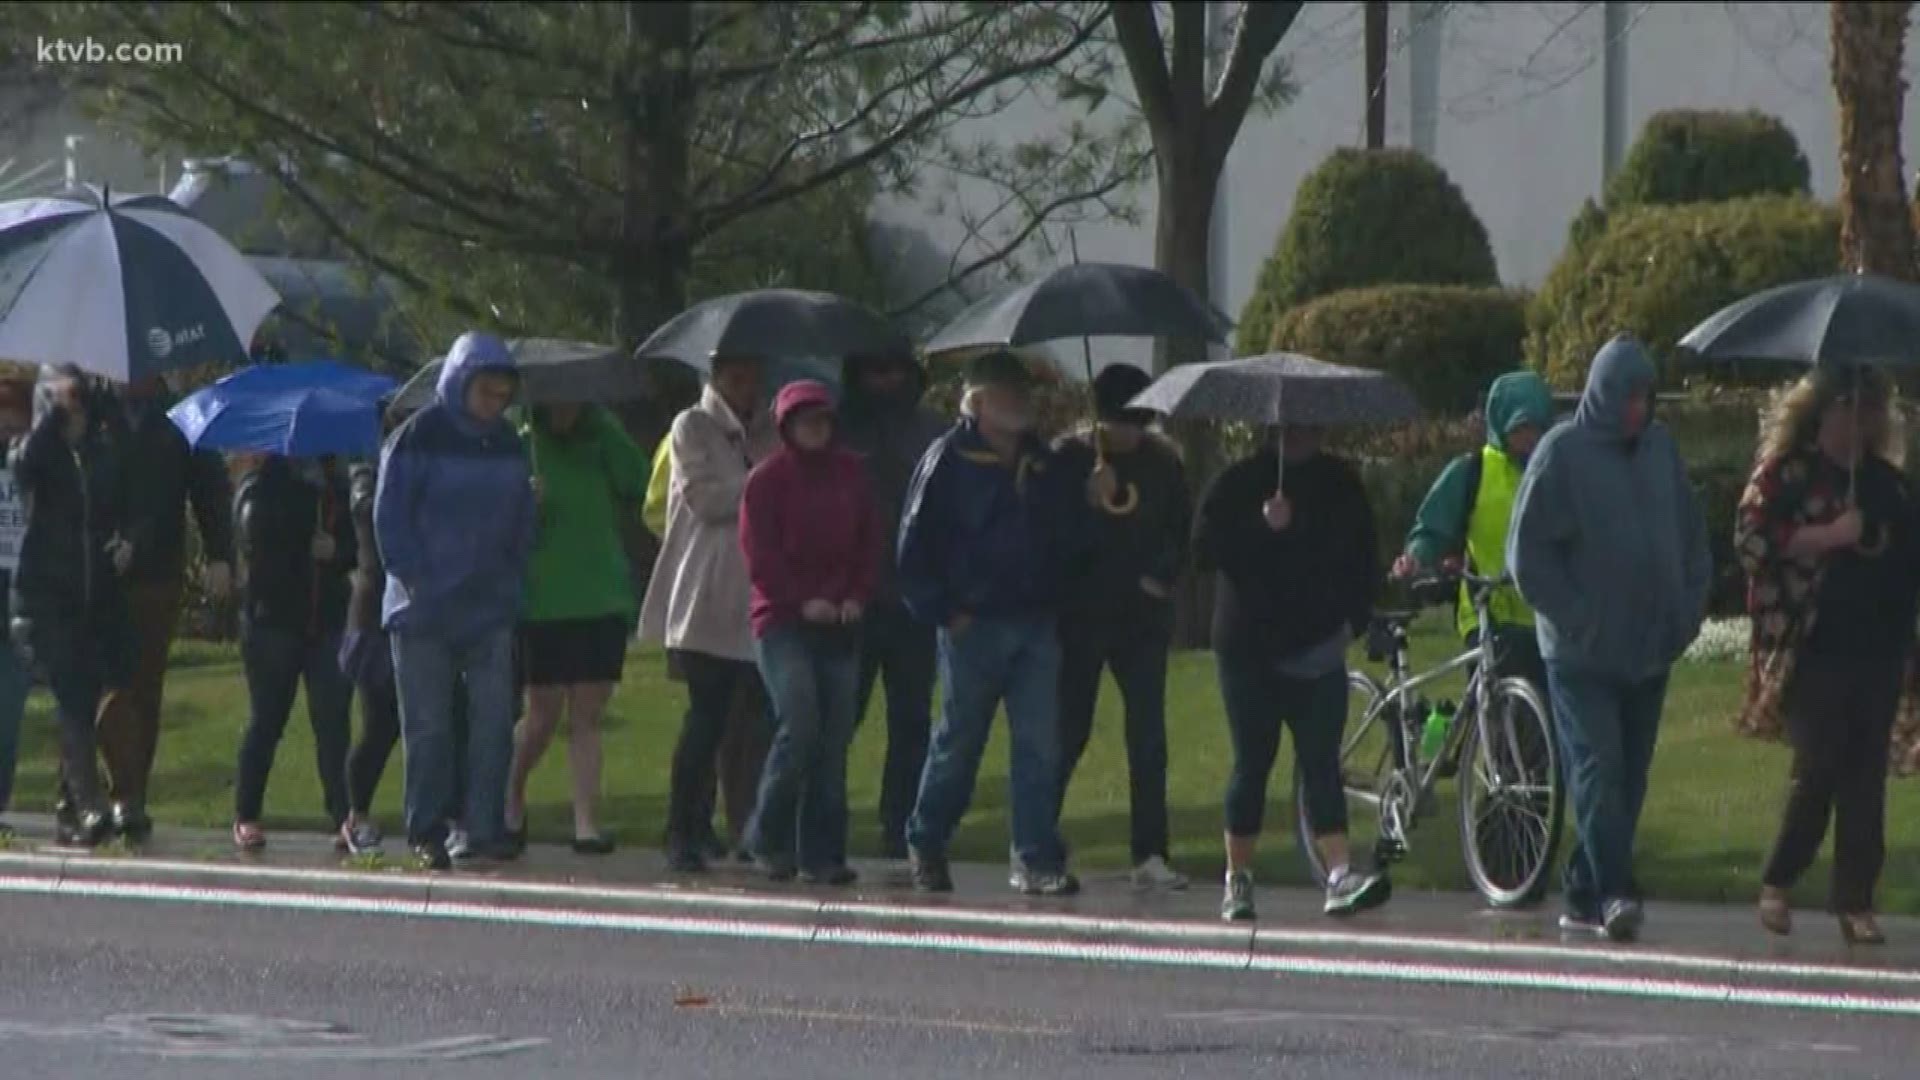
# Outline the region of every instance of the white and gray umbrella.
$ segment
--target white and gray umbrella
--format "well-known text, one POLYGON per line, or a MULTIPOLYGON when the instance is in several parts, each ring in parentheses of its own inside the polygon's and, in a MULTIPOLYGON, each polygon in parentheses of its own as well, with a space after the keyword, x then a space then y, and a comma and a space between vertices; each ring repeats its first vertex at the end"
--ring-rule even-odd
POLYGON ((154 195, 111 200, 105 192, 0 203, 0 359, 46 365, 66 363, 121 383, 212 362, 243 363, 256 328, 280 301, 279 295, 238 249, 171 201, 154 195))

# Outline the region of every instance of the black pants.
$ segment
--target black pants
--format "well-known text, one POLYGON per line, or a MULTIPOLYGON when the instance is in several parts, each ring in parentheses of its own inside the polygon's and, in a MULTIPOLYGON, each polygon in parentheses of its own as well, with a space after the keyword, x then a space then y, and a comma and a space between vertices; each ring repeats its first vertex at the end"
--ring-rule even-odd
POLYGON ((275 628, 249 627, 243 631, 242 656, 250 704, 250 720, 241 744, 235 798, 236 819, 245 822, 259 822, 272 763, 299 688, 305 685, 309 719, 313 729, 318 770, 327 813, 337 828, 348 814, 347 758, 351 736, 352 685, 339 666, 337 636, 312 637, 275 628))
POLYGON ((689 705, 672 761, 667 833, 669 849, 677 852, 697 849, 711 832, 712 793, 715 787, 716 758, 739 694, 760 679, 756 666, 751 662, 726 659, 702 653, 680 651, 675 655, 688 687, 689 705))
POLYGON ((1807 656, 1800 659, 1786 699, 1785 722, 1794 751, 1789 794, 1780 829, 1762 878, 1766 885, 1790 889, 1813 862, 1832 816, 1834 837, 1833 872, 1829 900, 1832 910, 1849 915, 1873 912, 1874 894, 1884 861, 1886 787, 1891 735, 1902 684, 1902 658, 1865 659, 1807 656))
POLYGON ((1151 857, 1168 857, 1166 682, 1172 627, 1172 606, 1141 594, 1138 601, 1113 611, 1069 613, 1060 623, 1061 661, 1059 726, 1061 750, 1061 773, 1058 787, 1062 801, 1091 736, 1103 671, 1111 670, 1124 702, 1124 735, 1128 761, 1132 860, 1136 865, 1151 857))
POLYGON ((1226 797, 1227 832, 1234 837, 1257 837, 1262 829, 1268 780, 1279 751, 1283 725, 1293 732, 1299 781, 1304 785, 1311 830, 1316 837, 1346 832, 1349 816, 1338 762, 1348 703, 1347 674, 1341 669, 1316 678, 1302 679, 1282 675, 1272 659, 1217 655, 1219 681, 1228 721, 1234 756, 1226 797))
POLYGON ((929 743, 936 668, 936 633, 932 626, 917 621, 898 600, 877 605, 869 612, 864 627, 855 716, 856 726, 864 720, 876 682, 884 678, 887 740, 878 810, 885 853, 898 859, 906 854, 905 826, 914 808, 929 743))
POLYGON ((381 777, 400 736, 400 719, 397 689, 390 675, 386 679, 370 678, 360 681, 356 687, 361 705, 362 726, 359 740, 351 750, 346 766, 350 806, 354 813, 363 817, 369 815, 381 777))

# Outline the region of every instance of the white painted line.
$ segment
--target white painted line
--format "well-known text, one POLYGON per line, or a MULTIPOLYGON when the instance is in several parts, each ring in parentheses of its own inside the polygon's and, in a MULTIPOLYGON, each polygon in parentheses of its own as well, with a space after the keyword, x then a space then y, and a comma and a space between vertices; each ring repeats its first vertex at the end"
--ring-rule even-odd
POLYGON ((516 925, 690 935, 801 944, 832 944, 1125 965, 1194 968, 1497 989, 1520 989, 1614 995, 1646 999, 1920 1017, 1920 997, 1898 997, 1746 987, 1729 983, 1616 977, 1481 966, 1385 962, 1355 959, 1275 956, 1220 949, 1183 948, 1084 941, 802 926, 795 924, 441 902, 430 903, 324 896, 287 892, 91 881, 48 882, 41 878, 0 877, 0 892, 38 893, 293 910, 437 918, 516 925))

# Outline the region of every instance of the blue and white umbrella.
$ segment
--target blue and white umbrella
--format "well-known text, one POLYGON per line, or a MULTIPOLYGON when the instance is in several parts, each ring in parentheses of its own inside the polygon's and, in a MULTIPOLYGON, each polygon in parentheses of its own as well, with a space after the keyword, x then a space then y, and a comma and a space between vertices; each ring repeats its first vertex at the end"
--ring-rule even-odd
POLYGON ((98 191, 91 198, 71 195, 0 203, 0 359, 45 365, 68 363, 115 381, 126 382, 211 362, 230 364, 243 361, 256 329, 281 298, 238 249, 171 201, 154 195, 114 200, 98 191))

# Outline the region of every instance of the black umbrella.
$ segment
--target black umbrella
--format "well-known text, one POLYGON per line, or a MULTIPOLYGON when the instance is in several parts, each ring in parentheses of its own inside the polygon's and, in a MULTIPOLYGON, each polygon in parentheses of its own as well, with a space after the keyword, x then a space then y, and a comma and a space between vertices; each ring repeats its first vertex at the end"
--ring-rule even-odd
POLYGON ((1173 418, 1239 422, 1278 427, 1290 425, 1329 427, 1392 423, 1416 418, 1420 412, 1413 394, 1397 380, 1381 372, 1333 364, 1294 354, 1277 353, 1250 358, 1178 365, 1131 401, 1133 407, 1153 410, 1173 418))
POLYGON ((1722 309, 1691 330, 1678 344, 1706 364, 1847 364, 1870 363, 1906 365, 1920 363, 1920 286, 1874 275, 1854 274, 1798 282, 1759 292, 1722 309))
POLYGON ((1118 336, 1225 342, 1233 324, 1226 317, 1163 272, 1143 267, 1102 263, 1077 263, 1056 269, 1028 283, 997 292, 973 304, 935 335, 925 348, 930 355, 966 349, 1034 345, 1061 339, 1118 336))
MULTIPOLYGON (((587 403, 610 403, 635 400, 648 395, 645 366, 609 346, 564 340, 531 338, 513 340, 509 345, 516 367, 521 374, 523 399, 532 404, 587 403)), ((422 367, 395 395, 389 409, 403 413, 417 410, 433 402, 444 357, 435 359, 422 367)))
POLYGON ((817 359, 841 360, 850 355, 911 357, 912 342, 882 316, 859 304, 833 294, 786 289, 768 289, 725 296, 696 304, 660 327, 634 353, 645 360, 669 359, 706 373, 714 355, 752 356, 768 360, 817 359))

